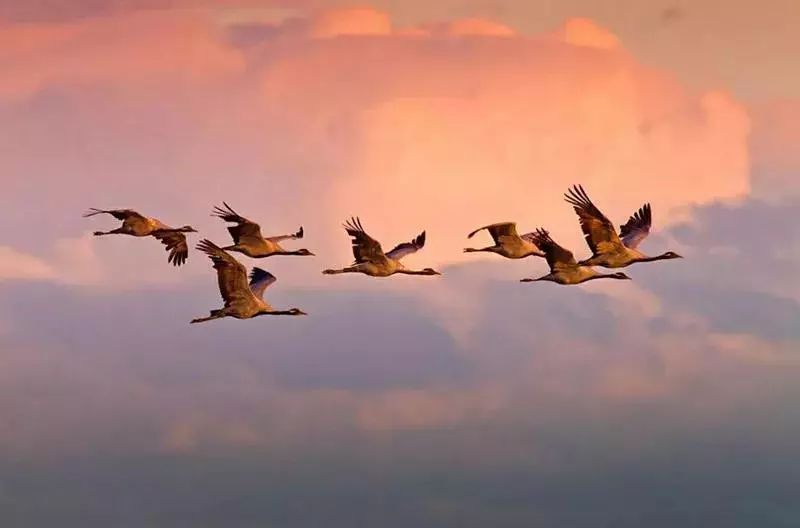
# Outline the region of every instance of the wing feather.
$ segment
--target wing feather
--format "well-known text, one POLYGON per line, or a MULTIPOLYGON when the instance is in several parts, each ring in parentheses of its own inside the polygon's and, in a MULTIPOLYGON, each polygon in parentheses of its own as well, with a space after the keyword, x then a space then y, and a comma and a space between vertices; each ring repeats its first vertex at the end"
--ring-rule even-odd
POLYGON ((183 232, 173 231, 155 231, 151 234, 161 242, 169 253, 168 262, 176 266, 180 266, 184 264, 188 258, 188 246, 186 237, 183 232))
POLYGON ((390 251, 385 254, 389 259, 399 260, 408 255, 415 253, 424 247, 426 239, 426 232, 424 231, 409 242, 399 244, 390 251))
POLYGON ((243 301, 253 297, 248 280, 246 268, 232 256, 209 240, 205 239, 196 244, 197 249, 207 254, 212 261, 213 267, 217 270, 218 284, 221 295, 227 307, 239 301, 243 301))
POLYGON ((249 287, 253 295, 263 300, 263 296, 266 289, 277 280, 275 276, 269 272, 255 266, 251 271, 249 278, 250 278, 249 287))
POLYGON ((586 241, 593 254, 613 253, 621 248, 622 244, 611 222, 593 203, 581 185, 575 185, 565 195, 565 200, 572 205, 579 218, 581 227, 586 241))
POLYGON ((534 242, 545 254, 545 257, 552 272, 564 268, 577 266, 577 263, 572 252, 564 248, 558 244, 550 237, 549 232, 539 227, 533 234, 534 242))
POLYGON ((86 218, 102 214, 108 214, 121 221, 124 221, 130 219, 145 221, 149 220, 146 217, 131 209, 126 209, 104 210, 94 208, 90 208, 82 217, 86 218))
POLYGON ((362 227, 359 217, 353 217, 342 226, 352 238, 352 248, 354 257, 356 263, 372 262, 377 263, 383 262, 386 257, 379 242, 368 235, 362 227))
POLYGON ((629 248, 634 249, 648 236, 652 223, 652 218, 651 207, 649 203, 646 203, 629 218, 626 224, 620 226, 620 233, 621 239, 624 245, 629 248))
POLYGON ((236 225, 227 228, 235 244, 250 245, 258 245, 264 241, 259 224, 248 219, 238 214, 225 201, 222 206, 215 206, 212 215, 222 219, 227 222, 235 223, 236 225))
POLYGON ((467 236, 471 239, 474 235, 482 230, 487 230, 490 234, 496 244, 501 244, 501 237, 518 237, 515 222, 502 222, 498 223, 492 224, 476 229, 467 236))

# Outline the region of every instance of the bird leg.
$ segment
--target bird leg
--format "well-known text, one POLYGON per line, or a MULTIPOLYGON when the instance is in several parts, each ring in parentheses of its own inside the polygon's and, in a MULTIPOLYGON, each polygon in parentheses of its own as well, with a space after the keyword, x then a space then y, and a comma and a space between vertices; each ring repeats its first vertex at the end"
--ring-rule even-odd
POLYGON ((335 274, 352 273, 360 271, 357 267, 353 266, 354 267, 349 267, 341 269, 329 269, 323 270, 323 274, 331 275, 335 274))
POLYGON ((497 246, 488 246, 490 247, 480 248, 481 249, 475 248, 464 248, 463 252, 467 253, 474 252, 495 252, 497 248, 497 246))
POLYGON ((209 317, 201 318, 197 318, 190 321, 190 324, 193 324, 205 322, 226 317, 222 310, 212 310, 209 317))
POLYGON ((519 281, 521 282, 526 282, 547 281, 552 281, 552 278, 549 274, 538 278, 524 278, 519 281))
POLYGON ((127 232, 121 227, 107 232, 97 231, 92 234, 95 236, 100 236, 116 234, 127 234, 127 232))

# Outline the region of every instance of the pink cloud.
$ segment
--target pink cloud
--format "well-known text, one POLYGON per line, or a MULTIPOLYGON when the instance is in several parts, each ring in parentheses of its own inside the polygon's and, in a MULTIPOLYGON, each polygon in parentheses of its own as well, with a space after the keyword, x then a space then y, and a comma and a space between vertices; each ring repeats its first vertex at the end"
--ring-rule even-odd
POLYGON ((241 71, 245 65, 239 53, 226 45, 210 19, 190 13, 166 11, 131 13, 115 17, 91 19, 61 24, 23 24, 0 26, 0 43, 3 47, 4 67, 0 77, 0 99, 16 100, 27 97, 52 84, 82 85, 113 80, 115 84, 122 86, 132 82, 151 79, 162 81, 181 79, 202 83, 205 79, 241 71), (100 43, 109 43, 108 48, 100 43))
POLYGON ((66 94, 61 104, 43 111, 15 107, 3 124, 15 133, 0 135, 10 176, 10 189, 22 196, 44 184, 59 192, 58 206, 81 210, 90 205, 141 207, 152 214, 191 219, 201 229, 224 234, 219 223, 208 219, 205 210, 222 198, 280 230, 303 222, 325 265, 349 258, 347 241, 338 224, 351 214, 360 214, 369 230, 388 245, 427 229, 430 243, 423 254, 413 256, 414 264, 460 261, 465 234, 478 225, 505 219, 518 219, 522 228, 549 227, 562 242, 584 252, 577 220, 559 196, 572 183, 583 182, 607 214, 619 223, 644 201, 653 201, 659 230, 685 205, 746 194, 749 187, 746 109, 725 92, 693 93, 665 73, 644 66, 619 46, 610 46, 611 32, 585 20, 568 20, 563 29, 534 39, 510 34, 487 20, 469 22, 455 34, 395 32, 387 14, 369 8, 324 12, 301 23, 287 22, 261 45, 242 50, 229 41, 207 12, 149 12, 70 23, 6 28, 0 34, 17 43, 9 47, 4 95, 18 101, 54 87, 66 94), (563 34, 579 35, 592 46, 564 42, 563 34), (309 38, 308 27, 320 34, 338 38, 309 38), (157 192, 140 182, 159 182, 157 192), (31 155, 44 148, 48 156, 31 155))
POLYGON ((55 270, 43 260, 35 256, 21 252, 10 247, 0 246, 0 282, 7 280, 45 280, 54 278, 56 274, 55 270))
POLYGON ((339 36, 368 35, 388 35, 392 33, 392 24, 388 14, 371 8, 353 8, 347 9, 325 11, 317 15, 312 21, 309 33, 312 38, 330 38, 339 36))
POLYGON ((753 105, 751 111, 753 122, 753 129, 750 141, 753 157, 754 186, 757 194, 766 197, 783 197, 800 189, 800 151, 797 147, 800 142, 800 99, 782 99, 753 105))

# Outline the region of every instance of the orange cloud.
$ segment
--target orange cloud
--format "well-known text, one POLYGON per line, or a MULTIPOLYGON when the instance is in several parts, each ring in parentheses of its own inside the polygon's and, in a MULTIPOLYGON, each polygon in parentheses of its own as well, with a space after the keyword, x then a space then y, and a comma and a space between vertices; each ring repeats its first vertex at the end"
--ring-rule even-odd
POLYGON ((556 34, 560 38, 565 42, 572 45, 611 50, 619 48, 621 44, 617 36, 612 32, 607 29, 600 26, 590 19, 582 18, 570 18, 556 34))
POLYGON ((509 37, 514 36, 515 32, 507 26, 494 21, 480 18, 466 18, 453 21, 447 24, 446 29, 447 34, 455 36, 478 36, 509 37))
POLYGON ((428 229, 429 248, 408 260, 413 264, 459 261, 465 234, 480 224, 509 219, 520 221, 521 228, 548 227, 558 239, 581 255, 585 250, 574 215, 560 195, 571 183, 582 182, 608 215, 620 223, 645 200, 653 202, 658 230, 684 205, 746 194, 749 190, 748 117, 744 108, 725 92, 692 93, 667 74, 643 66, 614 41, 614 34, 587 20, 568 20, 561 30, 535 39, 519 36, 488 20, 452 21, 450 35, 435 31, 394 31, 391 19, 379 10, 364 8, 322 12, 302 22, 287 22, 264 37, 266 44, 242 50, 232 44, 207 12, 147 12, 61 24, 0 29, 0 41, 9 40, 7 68, 0 74, 0 96, 18 100, 52 86, 71 89, 71 108, 80 108, 81 126, 75 131, 73 118, 59 122, 49 111, 46 125, 31 129, 31 119, 0 140, 6 152, 23 152, 7 160, 13 178, 51 173, 45 184, 60 186, 62 172, 73 174, 58 202, 84 201, 83 187, 102 189, 104 199, 131 207, 154 196, 134 183, 141 173, 156 179, 170 217, 194 217, 222 196, 245 211, 264 212, 273 223, 289 213, 306 224, 327 264, 350 257, 339 223, 351 214, 360 214, 369 230, 389 244, 428 229), (50 157, 30 156, 41 144, 49 145, 50 157), (98 85, 114 89, 83 96, 84 88, 98 85), (66 140, 76 137, 90 141, 72 148, 66 140), (237 185, 224 185, 225 174, 236 174, 237 185), (350 35, 370 38, 318 38, 350 35), (477 34, 505 38, 471 38, 477 34), (47 164, 61 156, 66 162, 47 164))
POLYGON ((239 53, 225 44, 210 19, 192 12, 132 12, 118 17, 91 19, 67 24, 23 24, 0 27, 1 56, 5 58, 3 70, 0 74, 0 99, 16 100, 27 97, 44 87, 53 84, 80 84, 111 81, 120 85, 145 79, 192 79, 196 82, 207 78, 241 71, 245 64, 239 53))
POLYGON ((314 18, 310 30, 310 36, 314 38, 330 38, 340 36, 365 35, 389 35, 392 31, 392 25, 388 14, 371 8, 353 8, 347 9, 325 11, 314 18))
POLYGON ((800 99, 782 99, 754 105, 751 108, 753 127, 750 143, 753 155, 754 186, 756 194, 766 197, 786 197, 788 193, 797 192, 800 187, 800 151, 797 147, 800 142, 800 99))

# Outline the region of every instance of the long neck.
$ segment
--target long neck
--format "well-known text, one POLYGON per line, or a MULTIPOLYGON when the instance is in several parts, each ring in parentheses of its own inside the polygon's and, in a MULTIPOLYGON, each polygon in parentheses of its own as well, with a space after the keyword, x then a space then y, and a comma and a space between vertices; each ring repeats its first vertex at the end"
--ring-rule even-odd
POLYGON ((660 254, 662 255, 650 256, 652 257, 644 256, 643 256, 634 260, 634 262, 650 262, 668 259, 669 257, 665 254, 660 254))
POLYGON ((595 275, 593 275, 587 278, 586 278, 584 282, 597 279, 609 278, 610 279, 620 279, 614 274, 610 274, 598 273, 595 275))
POLYGON ((264 310, 259 313, 259 315, 293 315, 291 311, 287 310, 264 310))
POLYGON ((396 273, 412 275, 428 275, 431 274, 427 272, 422 270, 413 270, 402 268, 396 270, 396 273))

